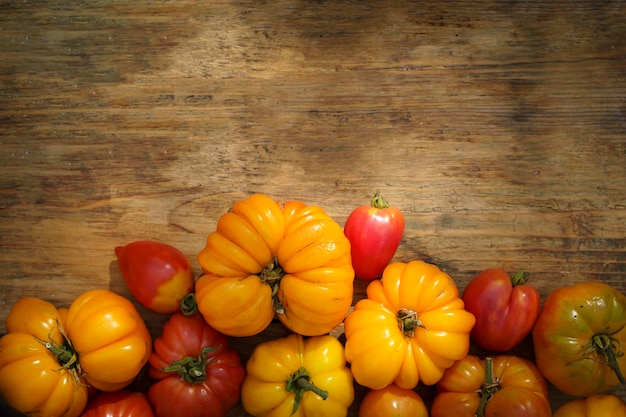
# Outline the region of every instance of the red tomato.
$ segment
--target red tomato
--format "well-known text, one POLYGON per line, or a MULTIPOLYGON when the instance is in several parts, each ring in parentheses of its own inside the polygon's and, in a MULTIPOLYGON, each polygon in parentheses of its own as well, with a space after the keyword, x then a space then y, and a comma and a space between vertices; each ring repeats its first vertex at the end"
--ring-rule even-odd
POLYGON ((404 231, 404 216, 398 208, 392 206, 382 197, 377 192, 372 199, 370 206, 363 205, 356 208, 347 218, 344 228, 344 232, 351 245, 352 264, 357 278, 367 280, 372 280, 380 276, 393 257, 401 241, 404 231))
POLYGON ((144 394, 137 392, 133 392, 125 390, 101 393, 91 400, 80 417, 154 417, 154 413, 148 400, 144 394))
POLYGON ((194 288, 194 276, 189 261, 181 251, 169 245, 153 241, 136 241, 123 246, 117 246, 115 250, 120 271, 131 293, 142 305, 155 312, 165 314, 170 314, 180 309, 180 304, 184 297, 193 292, 194 288))
POLYGON ((200 314, 186 315, 176 311, 164 325, 161 335, 155 339, 153 352, 149 360, 150 366, 148 370, 149 375, 158 381, 148 389, 148 397, 154 407, 157 417, 224 417, 227 413, 239 400, 245 372, 237 352, 227 347, 227 337, 214 329, 206 323, 200 314))
POLYGON ((471 332, 471 338, 479 345, 485 349, 498 352, 506 352, 517 346, 531 331, 540 312, 541 302, 540 295, 536 288, 526 283, 527 277, 522 271, 512 277, 502 268, 490 268, 481 272, 467 285, 462 296, 466 310, 472 313, 476 319, 476 323, 471 332))
POLYGON ((358 417, 428 417, 428 411, 422 399, 414 390, 401 388, 394 384, 390 384, 383 388, 378 390, 369 390, 364 397, 359 408, 358 417))

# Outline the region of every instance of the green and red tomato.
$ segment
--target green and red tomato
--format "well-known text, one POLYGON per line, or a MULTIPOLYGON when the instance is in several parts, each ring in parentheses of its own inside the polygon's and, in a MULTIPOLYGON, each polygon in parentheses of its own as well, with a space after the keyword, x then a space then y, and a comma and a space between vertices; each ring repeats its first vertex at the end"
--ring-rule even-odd
POLYGON ((593 281, 586 281, 556 289, 546 298, 541 312, 532 332, 536 364, 546 379, 561 391, 569 395, 583 397, 600 393, 625 384, 626 358, 624 351, 626 344, 626 296, 610 285, 593 281))

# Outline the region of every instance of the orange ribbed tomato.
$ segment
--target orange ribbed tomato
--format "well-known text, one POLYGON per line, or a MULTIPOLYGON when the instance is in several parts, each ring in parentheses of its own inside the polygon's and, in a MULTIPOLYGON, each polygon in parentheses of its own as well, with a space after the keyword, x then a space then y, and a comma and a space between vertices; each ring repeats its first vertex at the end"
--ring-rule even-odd
POLYGON ((342 322, 352 303, 354 272, 351 263, 350 244, 341 227, 318 206, 309 206, 297 201, 280 203, 263 194, 256 194, 237 203, 218 220, 216 230, 208 235, 206 246, 199 252, 198 259, 204 274, 196 281, 196 299, 198 309, 213 328, 229 336, 250 336, 262 332, 276 316, 288 328, 294 332, 307 336, 321 335, 329 332, 342 322))
POLYGON ((382 279, 373 281, 366 287, 367 298, 358 301, 353 312, 349 314, 344 323, 344 329, 346 338, 345 353, 356 381, 361 385, 374 389, 381 389, 394 382, 401 388, 412 389, 421 381, 428 386, 439 381, 445 370, 457 360, 467 355, 470 343, 469 334, 475 322, 474 316, 465 310, 456 285, 452 278, 435 266, 419 260, 406 263, 398 262, 388 265, 383 272, 382 279))
POLYGON ((69 307, 65 321, 65 329, 67 337, 71 342, 73 349, 76 353, 86 382, 91 386, 102 391, 117 391, 130 384, 148 361, 152 348, 152 339, 145 323, 131 302, 126 298, 111 291, 98 289, 85 292, 75 299, 69 307))
POLYGON ((529 360, 511 355, 500 355, 483 359, 473 355, 469 355, 456 362, 445 371, 444 375, 437 385, 437 392, 430 410, 431 417, 552 417, 546 381, 536 366, 529 360))
POLYGON ((63 333, 62 327, 63 317, 54 305, 44 300, 33 297, 25 297, 17 301, 12 307, 6 319, 7 334, 0 339, 0 395, 9 406, 18 411, 33 416, 62 417, 75 417, 81 414, 87 403, 88 390, 82 377, 76 356, 63 333))

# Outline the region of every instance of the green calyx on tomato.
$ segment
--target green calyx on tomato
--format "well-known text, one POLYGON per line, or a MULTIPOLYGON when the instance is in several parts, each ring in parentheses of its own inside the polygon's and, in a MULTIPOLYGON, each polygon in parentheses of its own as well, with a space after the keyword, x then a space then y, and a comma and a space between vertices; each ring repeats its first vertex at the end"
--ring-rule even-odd
POLYGON ((221 346, 214 347, 208 346, 203 348, 201 354, 196 357, 189 356, 174 362, 170 365, 163 368, 163 372, 175 372, 187 382, 191 384, 199 383, 205 381, 207 376, 206 369, 209 362, 207 355, 212 352, 220 348, 221 346))
POLYGON ((58 329, 61 334, 63 341, 62 343, 55 342, 51 337, 49 341, 40 340, 37 336, 34 336, 36 340, 40 343, 56 358, 57 362, 61 365, 61 369, 64 369, 68 371, 72 377, 74 383, 80 384, 84 384, 81 379, 83 373, 80 364, 78 360, 78 356, 74 349, 63 328, 61 323, 57 320, 58 329))
POLYGON ((285 382, 286 386, 285 387, 286 391, 296 394, 293 403, 292 415, 295 414, 299 406, 303 396, 306 391, 310 391, 315 393, 325 400, 328 399, 328 392, 317 387, 310 381, 310 375, 304 367, 300 367, 297 371, 290 375, 290 376, 285 382))
POLYGON ((259 279, 270 286, 271 290, 272 299, 275 311, 278 314, 284 314, 285 310, 278 296, 278 294, 280 287, 280 282, 285 274, 285 272, 275 256, 270 263, 259 273, 259 279))
MULTIPOLYGON (((586 344, 581 347, 584 349, 583 357, 577 360, 589 359, 594 360, 590 356, 594 354, 602 355, 605 359, 605 365, 611 368, 623 386, 626 382, 616 358, 623 357, 624 353, 622 350, 620 341, 615 338, 613 334, 609 334, 607 329, 607 332, 595 334, 593 336, 586 344)), ((617 330, 614 334, 618 332, 617 330)))
POLYGON ((427 329, 418 318, 418 314, 414 311, 409 309, 404 308, 400 308, 397 313, 398 325, 403 334, 407 337, 413 337, 417 328, 422 328, 427 329))

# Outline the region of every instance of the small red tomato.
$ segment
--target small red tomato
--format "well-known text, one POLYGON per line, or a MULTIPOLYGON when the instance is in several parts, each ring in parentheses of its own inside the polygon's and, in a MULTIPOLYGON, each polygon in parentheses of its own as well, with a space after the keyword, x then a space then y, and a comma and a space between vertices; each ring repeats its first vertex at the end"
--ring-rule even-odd
POLYGON ((497 352, 506 352, 517 346, 531 331, 540 311, 541 301, 539 293, 536 288, 526 283, 528 276, 521 271, 512 277, 502 268, 490 268, 481 272, 468 284, 463 293, 462 298, 465 304, 465 309, 475 316, 476 322, 470 334, 472 340, 485 349, 497 352))
POLYGON ((352 262, 356 277, 366 280, 372 280, 380 276, 393 257, 402 239, 404 231, 404 216, 398 208, 391 206, 383 197, 376 193, 372 199, 370 206, 362 205, 353 210, 347 219, 344 228, 344 232, 351 245, 352 262))
POLYGON ((395 384, 391 384, 379 390, 369 390, 365 395, 358 410, 358 417, 428 417, 428 411, 421 397, 414 390, 410 389, 400 388, 395 384))
POLYGON ((164 325, 160 336, 155 339, 153 352, 149 360, 148 374, 157 381, 148 389, 148 397, 153 406, 157 417, 225 417, 228 412, 240 399, 241 389, 245 376, 245 369, 241 363, 239 354, 227 346, 228 338, 211 327, 200 314, 185 315, 181 312, 175 312, 164 325))
POLYGON ((131 293, 140 304, 157 313, 170 314, 179 310, 181 302, 185 296, 193 292, 194 288, 194 276, 189 261, 181 251, 167 244, 153 241, 136 241, 123 246, 117 246, 115 250, 120 271, 131 293))
POLYGON ((103 392, 91 400, 80 417, 154 417, 154 413, 146 396, 142 393, 125 390, 111 392, 103 392))

